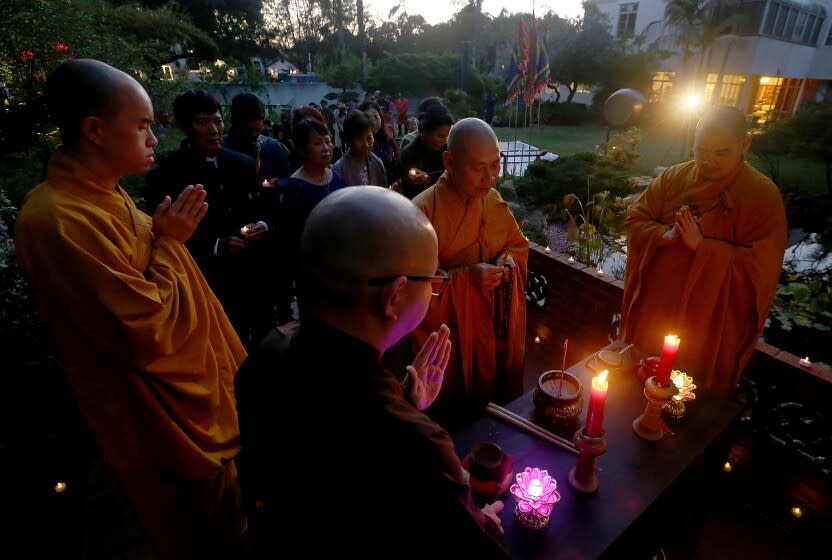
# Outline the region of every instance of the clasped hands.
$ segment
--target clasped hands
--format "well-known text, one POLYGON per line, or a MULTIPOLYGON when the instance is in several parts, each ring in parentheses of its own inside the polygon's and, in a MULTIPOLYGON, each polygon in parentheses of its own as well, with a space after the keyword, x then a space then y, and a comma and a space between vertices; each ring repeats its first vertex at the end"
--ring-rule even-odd
POLYGON ((502 283, 511 281, 511 270, 514 264, 510 254, 504 253, 498 256, 494 265, 487 263, 478 263, 470 266, 469 268, 471 283, 485 294, 496 288, 502 283))
POLYGON ((684 245, 693 251, 697 250, 699 245, 704 238, 699 222, 699 218, 693 215, 687 205, 682 205, 675 215, 675 220, 673 224, 662 236, 659 242, 659 246, 669 246, 679 238, 684 245))

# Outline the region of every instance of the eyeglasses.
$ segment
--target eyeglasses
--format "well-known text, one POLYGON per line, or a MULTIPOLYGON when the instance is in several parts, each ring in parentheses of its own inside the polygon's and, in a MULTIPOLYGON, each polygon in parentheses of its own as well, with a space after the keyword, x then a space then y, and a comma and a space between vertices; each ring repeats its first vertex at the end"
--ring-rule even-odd
POLYGON ((390 283, 402 276, 411 281, 429 281, 431 284, 431 292, 433 296, 440 296, 448 284, 449 276, 445 270, 441 269, 437 269, 435 275, 430 276, 414 275, 397 275, 370 279, 367 284, 373 287, 390 283))

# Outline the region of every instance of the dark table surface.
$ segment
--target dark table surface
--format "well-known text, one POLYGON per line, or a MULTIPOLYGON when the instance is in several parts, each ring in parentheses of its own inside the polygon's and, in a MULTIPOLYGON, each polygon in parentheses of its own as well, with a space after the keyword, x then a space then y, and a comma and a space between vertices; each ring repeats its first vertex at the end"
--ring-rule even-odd
MULTIPOLYGON (((739 405, 704 388, 696 389, 696 400, 688 402, 685 418, 668 424, 672 431, 654 443, 642 439, 632 430, 632 422, 644 411, 643 383, 637 378, 631 359, 627 359, 624 368, 610 372, 604 423, 608 445, 606 453, 597 458, 599 489, 595 494, 586 495, 575 492, 569 485, 567 475, 578 457, 489 415, 453 435, 458 454, 464 458, 474 443, 489 441, 497 444, 512 457, 514 474, 529 466, 545 469, 557 480, 561 501, 555 505, 548 527, 539 533, 532 533, 517 524, 514 518, 514 497, 508 492, 501 496, 506 505, 501 517, 505 533, 505 545, 515 559, 587 559, 615 555, 611 552, 640 521, 644 521, 645 513, 685 477, 687 472, 707 462, 709 456, 741 412, 739 405)), ((586 412, 592 377, 599 373, 590 366, 597 364, 592 355, 566 370, 579 377, 583 385, 585 402, 580 425, 586 412)), ((535 416, 531 390, 505 407, 529 419, 535 416)), ((614 343, 605 349, 617 350, 624 344, 614 343)), ((634 356, 637 352, 634 348, 627 356, 634 356)))

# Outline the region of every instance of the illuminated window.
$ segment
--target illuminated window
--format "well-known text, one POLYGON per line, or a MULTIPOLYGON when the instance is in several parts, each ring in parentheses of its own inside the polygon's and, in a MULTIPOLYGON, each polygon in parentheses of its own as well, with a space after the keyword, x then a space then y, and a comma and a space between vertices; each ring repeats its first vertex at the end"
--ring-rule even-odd
POLYGON ((619 17, 616 37, 620 37, 626 35, 634 35, 635 27, 637 17, 638 3, 627 3, 619 5, 619 17))
POLYGON ((673 81, 675 78, 675 72, 655 72, 653 74, 649 97, 649 103, 660 103, 669 101, 672 94, 673 86, 673 81))
POLYGON ((722 84, 716 104, 735 107, 738 106, 744 85, 746 80, 744 75, 740 74, 725 74, 722 79, 722 84))

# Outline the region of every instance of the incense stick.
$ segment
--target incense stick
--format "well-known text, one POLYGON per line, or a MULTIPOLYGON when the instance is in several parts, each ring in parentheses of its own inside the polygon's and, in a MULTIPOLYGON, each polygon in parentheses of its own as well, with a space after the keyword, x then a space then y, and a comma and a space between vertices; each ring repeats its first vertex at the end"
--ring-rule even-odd
POLYGON ((489 402, 486 408, 488 412, 506 422, 524 430, 532 435, 539 437, 575 455, 580 453, 572 442, 553 433, 508 410, 493 403, 489 402))

